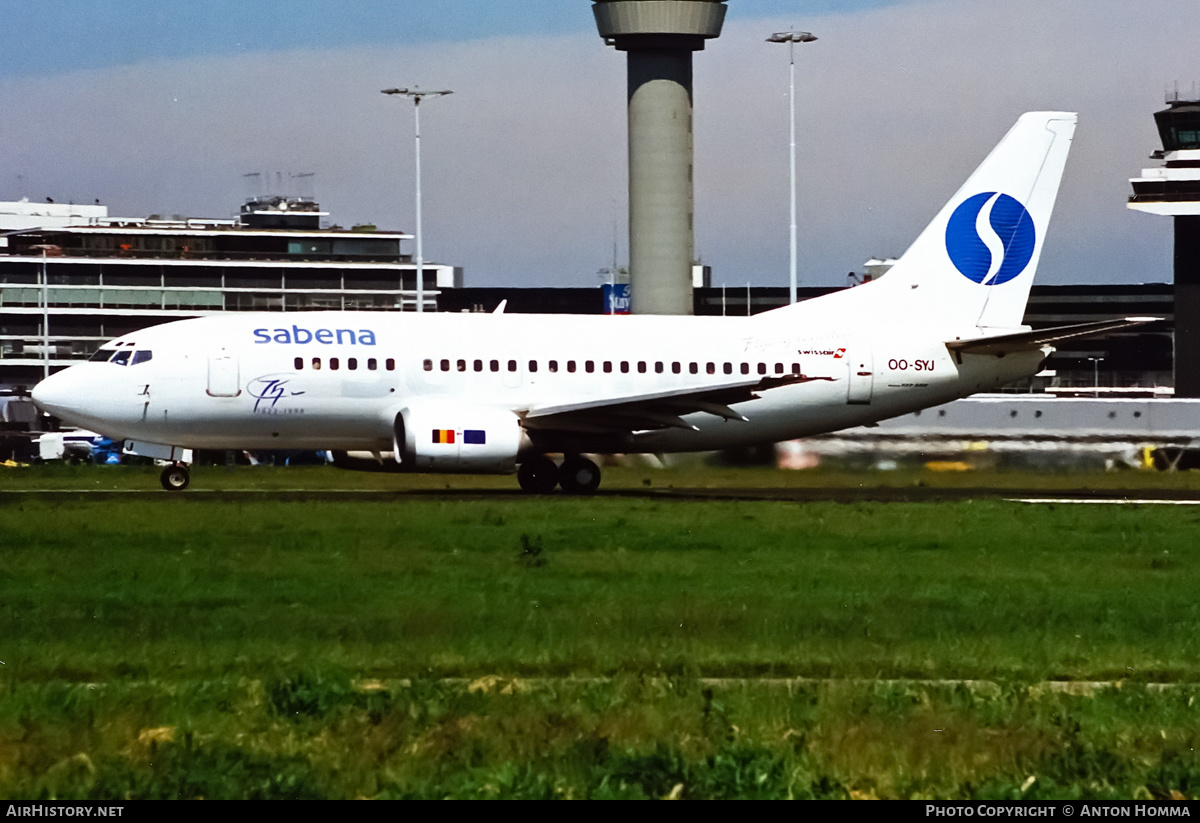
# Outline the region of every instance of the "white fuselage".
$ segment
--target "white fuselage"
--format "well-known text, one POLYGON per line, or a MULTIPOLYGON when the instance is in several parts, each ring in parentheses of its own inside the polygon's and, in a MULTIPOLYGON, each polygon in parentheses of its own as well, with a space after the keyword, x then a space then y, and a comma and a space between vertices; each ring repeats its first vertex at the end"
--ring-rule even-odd
MULTIPOLYGON (((696 451, 785 440, 873 422, 1001 385, 1037 371, 1042 352, 1005 357, 965 356, 961 363, 946 349, 945 336, 918 329, 906 333, 811 331, 777 318, 680 317, 314 312, 225 316, 176 322, 134 333, 104 347, 136 352, 123 360, 81 364, 50 378, 37 388, 38 403, 67 422, 118 438, 199 449, 285 449, 392 450, 396 413, 415 404, 460 409, 509 410, 520 419, 532 409, 701 390, 798 372, 807 382, 756 391, 757 398, 733 405, 744 421, 696 411, 682 418, 688 426, 633 430, 622 436, 618 450, 654 452, 696 451)), ((575 435, 581 451, 615 450, 612 437, 575 435)), ((537 426, 527 426, 528 447, 537 449, 537 426)))

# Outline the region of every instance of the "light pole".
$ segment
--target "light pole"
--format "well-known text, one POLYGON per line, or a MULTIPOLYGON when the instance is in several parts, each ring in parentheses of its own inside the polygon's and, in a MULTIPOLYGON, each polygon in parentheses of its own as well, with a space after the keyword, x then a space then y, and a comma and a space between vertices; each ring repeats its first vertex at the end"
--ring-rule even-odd
POLYGON ((789 43, 789 82, 790 120, 790 199, 791 203, 790 218, 790 303, 797 303, 797 221, 796 190, 796 143, 795 98, 794 44, 817 41, 817 37, 808 32, 798 31, 777 32, 768 38, 766 42, 789 43))
POLYGON ((415 141, 415 197, 416 203, 415 222, 416 260, 417 312, 423 312, 424 296, 423 273, 422 224, 421 199, 421 164, 419 107, 421 100, 427 97, 438 97, 451 94, 452 90, 426 91, 404 88, 382 89, 382 93, 389 95, 402 95, 411 98, 414 103, 415 141))
POLYGON ((43 248, 41 266, 42 294, 42 302, 43 316, 42 321, 43 343, 43 380, 48 379, 50 372, 49 362, 50 358, 49 329, 49 298, 47 264, 46 266, 47 249, 43 248))
POLYGON ((1086 359, 1093 363, 1093 388, 1094 386, 1093 396, 1098 398, 1099 394, 1098 363, 1106 358, 1100 357, 1087 357, 1086 359))

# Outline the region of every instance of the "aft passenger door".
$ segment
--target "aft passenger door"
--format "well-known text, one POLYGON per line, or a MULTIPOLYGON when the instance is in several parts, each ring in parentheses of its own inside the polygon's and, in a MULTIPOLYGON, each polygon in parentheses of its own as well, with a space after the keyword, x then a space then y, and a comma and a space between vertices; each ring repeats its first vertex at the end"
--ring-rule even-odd
POLYGON ((847 403, 854 405, 869 405, 872 399, 873 391, 873 351, 868 345, 856 348, 850 349, 845 355, 849 371, 848 384, 847 403))
POLYGON ((215 397, 237 397, 240 393, 239 365, 237 355, 233 350, 223 347, 217 351, 210 353, 208 361, 208 372, 207 395, 215 397))

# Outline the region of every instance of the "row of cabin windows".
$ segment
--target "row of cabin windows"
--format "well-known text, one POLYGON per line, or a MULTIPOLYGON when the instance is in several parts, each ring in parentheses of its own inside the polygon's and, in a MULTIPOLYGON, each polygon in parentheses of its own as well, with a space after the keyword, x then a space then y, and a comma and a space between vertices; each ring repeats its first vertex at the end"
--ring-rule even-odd
MULTIPOLYGON (((685 365, 689 374, 699 374, 702 366, 705 374, 714 375, 720 372, 727 375, 735 374, 735 368, 742 376, 751 374, 753 364, 746 362, 738 364, 727 362, 720 364, 713 362, 702 363, 695 362, 683 363, 676 361, 669 363, 671 374, 682 374, 685 365)), ((652 367, 654 373, 661 374, 667 370, 667 364, 662 361, 656 361, 651 365, 647 361, 625 362, 601 361, 599 369, 604 373, 613 373, 614 365, 621 374, 630 373, 632 367, 640 374, 645 374, 652 367)), ((484 361, 478 359, 471 361, 469 370, 467 359, 441 359, 438 364, 442 372, 454 371, 463 372, 469 371, 480 372, 485 371, 484 361)), ((759 362, 753 370, 760 375, 768 375, 770 363, 759 362)), ((501 360, 489 360, 486 370, 493 372, 501 372, 501 360)), ((545 363, 547 372, 555 373, 559 372, 559 360, 550 360, 545 363)), ((590 374, 596 372, 596 361, 588 360, 583 362, 583 371, 590 374)), ((577 362, 569 359, 565 364, 566 373, 577 372, 577 362)), ((785 364, 777 361, 774 365, 773 373, 779 375, 786 373, 785 364)), ((506 371, 518 372, 518 360, 507 360, 506 371)), ((533 374, 539 371, 539 360, 529 360, 528 371, 533 374)), ((434 359, 424 359, 423 366, 425 371, 434 371, 434 359)), ((790 373, 799 375, 801 366, 797 363, 792 363, 790 373)))
MULTIPOLYGON (((345 360, 345 369, 353 371, 359 369, 359 359, 351 357, 345 360)), ((335 371, 340 369, 342 365, 340 358, 332 357, 326 361, 329 369, 335 371)), ((379 369, 379 361, 375 358, 368 358, 365 364, 366 370, 375 371, 379 369)), ((394 372, 396 364, 394 358, 386 358, 384 362, 384 370, 394 372)), ((294 369, 298 371, 305 369, 305 359, 297 356, 294 361, 294 369)), ((311 360, 311 369, 316 370, 322 369, 322 358, 314 356, 311 360)))

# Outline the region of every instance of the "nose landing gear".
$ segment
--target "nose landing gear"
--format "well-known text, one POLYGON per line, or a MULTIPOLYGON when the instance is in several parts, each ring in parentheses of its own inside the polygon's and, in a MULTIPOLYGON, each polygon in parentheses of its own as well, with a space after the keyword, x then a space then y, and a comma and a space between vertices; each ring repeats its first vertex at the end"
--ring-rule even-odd
POLYGON ((123 454, 134 455, 159 461, 167 461, 160 476, 161 486, 168 491, 181 491, 190 484, 190 471, 188 466, 193 460, 193 452, 190 448, 128 440, 124 444, 123 454))
POLYGON ((190 471, 187 466, 181 463, 171 463, 164 468, 160 476, 160 480, 164 489, 168 491, 180 491, 186 488, 190 482, 190 471))

